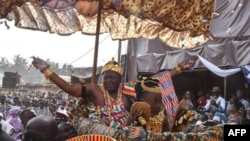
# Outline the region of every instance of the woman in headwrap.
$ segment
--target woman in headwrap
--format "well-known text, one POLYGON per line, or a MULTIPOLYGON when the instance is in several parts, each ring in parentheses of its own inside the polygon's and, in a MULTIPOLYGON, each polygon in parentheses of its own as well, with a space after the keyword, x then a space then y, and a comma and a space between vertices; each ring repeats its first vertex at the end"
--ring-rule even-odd
POLYGON ((15 130, 13 134, 12 133, 12 137, 16 138, 17 135, 22 132, 23 128, 21 121, 19 117, 19 114, 21 110, 20 107, 14 106, 14 107, 10 109, 7 115, 6 120, 7 122, 13 126, 15 130))

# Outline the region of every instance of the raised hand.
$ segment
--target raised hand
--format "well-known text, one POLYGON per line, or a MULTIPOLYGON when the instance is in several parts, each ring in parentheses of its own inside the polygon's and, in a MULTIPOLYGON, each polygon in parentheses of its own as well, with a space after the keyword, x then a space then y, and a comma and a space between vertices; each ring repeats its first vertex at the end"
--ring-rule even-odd
POLYGON ((31 57, 33 59, 32 63, 34 67, 42 72, 48 68, 49 68, 49 64, 45 61, 39 58, 40 57, 33 57, 35 56, 31 57))
POLYGON ((180 67, 181 67, 182 70, 189 69, 193 67, 196 61, 194 60, 187 60, 183 61, 177 65, 180 67))
POLYGON ((139 111, 133 114, 132 117, 132 122, 138 122, 136 121, 140 122, 137 124, 141 125, 145 125, 146 123, 146 121, 144 117, 144 113, 141 109, 141 111, 139 111))

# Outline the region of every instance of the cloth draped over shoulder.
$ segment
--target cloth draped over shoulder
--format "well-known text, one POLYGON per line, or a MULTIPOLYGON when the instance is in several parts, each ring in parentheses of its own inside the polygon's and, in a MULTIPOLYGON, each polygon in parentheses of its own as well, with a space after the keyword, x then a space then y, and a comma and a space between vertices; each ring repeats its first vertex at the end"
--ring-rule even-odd
POLYGON ((94 106, 93 104, 89 104, 88 107, 87 107, 90 112, 88 116, 89 120, 96 122, 102 123, 113 128, 121 128, 125 127, 126 123, 127 114, 123 103, 121 99, 117 98, 119 99, 115 100, 109 96, 109 95, 105 90, 103 86, 104 85, 99 85, 99 86, 102 90, 104 94, 105 100, 105 106, 99 107, 101 106, 94 106))
MULTIPOLYGON (((158 84, 160 88, 162 97, 162 101, 165 108, 164 113, 165 111, 165 116, 167 117, 169 124, 171 130, 174 124, 177 111, 179 107, 179 103, 177 95, 176 95, 172 80, 171 75, 169 71, 165 71, 157 74, 151 77, 158 79, 159 80, 158 84)), ((130 82, 124 84, 123 93, 127 95, 136 96, 135 90, 135 86, 136 82, 130 82)))
POLYGON ((172 80, 171 75, 169 71, 165 71, 155 75, 152 77, 159 79, 159 80, 158 84, 161 90, 162 100, 163 104, 165 108, 165 116, 166 116, 168 120, 169 128, 171 130, 173 128, 175 120, 179 106, 179 103, 177 95, 176 95, 172 80))

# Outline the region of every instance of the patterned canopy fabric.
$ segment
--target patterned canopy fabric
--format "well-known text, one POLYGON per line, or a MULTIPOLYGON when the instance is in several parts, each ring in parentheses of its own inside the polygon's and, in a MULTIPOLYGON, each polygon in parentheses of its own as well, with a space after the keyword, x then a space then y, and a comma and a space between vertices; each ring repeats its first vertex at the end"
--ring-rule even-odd
MULTIPOLYGON (((100 33, 110 33, 113 39, 125 40, 129 39, 142 37, 150 39, 158 38, 165 44, 170 46, 184 49, 188 48, 192 48, 209 40, 209 29, 213 14, 215 0, 191 0, 135 0, 101 0, 103 9, 102 11, 100 29, 100 33), (185 42, 186 46, 182 47, 183 42, 185 42)), ((47 31, 63 35, 69 35, 78 31, 80 31, 84 34, 96 34, 97 13, 99 2, 98 0, 20 0, 0 0, 0 18, 4 18, 10 20, 14 20, 17 27, 36 30, 47 31)))

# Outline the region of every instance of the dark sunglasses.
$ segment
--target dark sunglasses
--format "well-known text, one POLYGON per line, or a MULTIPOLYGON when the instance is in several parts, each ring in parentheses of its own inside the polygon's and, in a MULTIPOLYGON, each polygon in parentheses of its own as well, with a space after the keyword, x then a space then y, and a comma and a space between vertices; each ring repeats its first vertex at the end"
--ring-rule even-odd
POLYGON ((30 133, 26 133, 28 132, 24 133, 23 134, 23 141, 51 141, 55 140, 56 137, 54 136, 45 136, 37 135, 30 133))

